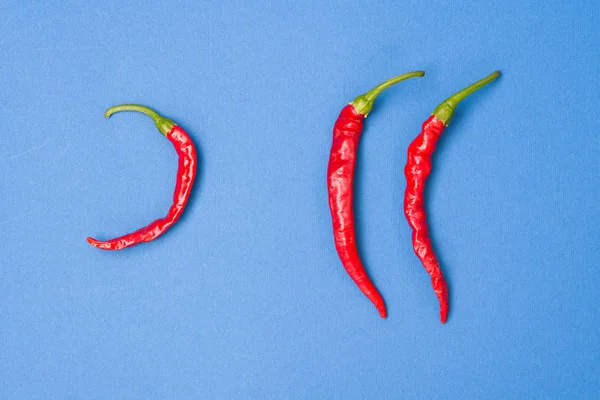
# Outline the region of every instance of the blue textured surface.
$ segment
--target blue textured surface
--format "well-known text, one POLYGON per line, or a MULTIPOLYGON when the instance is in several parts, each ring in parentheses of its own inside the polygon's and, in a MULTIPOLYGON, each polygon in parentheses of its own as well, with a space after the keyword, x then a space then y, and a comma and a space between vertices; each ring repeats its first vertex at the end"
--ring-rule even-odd
POLYGON ((600 99, 600 7, 597 1, 464 2, 460 5, 414 1, 374 5, 358 2, 268 4, 171 2, 169 6, 147 2, 25 7, 15 0, 0 4, 0 117, 3 126, 0 172, 0 399, 134 399, 201 398, 209 399, 556 398, 596 399, 600 397, 599 223, 600 209, 598 106, 600 99), (344 104, 386 78, 420 68, 428 76, 403 82, 380 97, 368 121, 360 150, 356 186, 358 233, 362 255, 372 279, 385 297, 390 317, 384 321, 343 271, 333 246, 325 178, 333 122, 344 104), (451 289, 451 313, 446 326, 439 323, 438 305, 427 275, 410 247, 410 231, 402 213, 406 149, 433 108, 447 96, 499 68, 504 75, 462 104, 440 143, 427 195, 432 236, 451 289), (123 102, 141 102, 177 121, 190 132, 201 153, 200 176, 182 221, 159 240, 119 252, 104 252, 87 245, 86 235, 107 238, 127 233, 165 214, 171 200, 177 163, 175 153, 146 116, 127 113, 104 119, 105 108, 123 102))

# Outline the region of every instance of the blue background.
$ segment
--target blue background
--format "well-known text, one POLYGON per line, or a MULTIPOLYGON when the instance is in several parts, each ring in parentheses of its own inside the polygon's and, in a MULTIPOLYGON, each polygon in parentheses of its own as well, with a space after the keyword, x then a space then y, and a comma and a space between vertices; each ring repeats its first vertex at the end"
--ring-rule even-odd
POLYGON ((118 2, 93 5, 4 2, 0 6, 0 116, 3 128, 0 166, 0 399, 136 399, 203 398, 207 399, 558 398, 594 399, 600 396, 599 226, 600 207, 598 107, 600 99, 600 7, 598 1, 506 1, 412 1, 369 4, 362 2, 205 2, 118 2), (368 272, 386 300, 390 317, 384 321, 346 275, 334 250, 325 178, 333 123, 345 103, 391 76, 423 68, 427 77, 403 82, 379 97, 361 142, 356 180, 356 218, 361 253, 368 272), (427 193, 430 229, 451 290, 451 311, 447 325, 440 324, 438 305, 427 275, 411 249, 409 229, 402 212, 406 149, 433 108, 449 95, 499 68, 503 77, 463 102, 439 144, 427 193), (126 101, 149 105, 189 130, 201 153, 200 172, 190 203, 180 223, 156 241, 118 252, 99 251, 85 242, 87 235, 105 239, 127 233, 164 215, 171 202, 177 164, 177 155, 145 115, 129 113, 103 118, 105 108, 126 101))

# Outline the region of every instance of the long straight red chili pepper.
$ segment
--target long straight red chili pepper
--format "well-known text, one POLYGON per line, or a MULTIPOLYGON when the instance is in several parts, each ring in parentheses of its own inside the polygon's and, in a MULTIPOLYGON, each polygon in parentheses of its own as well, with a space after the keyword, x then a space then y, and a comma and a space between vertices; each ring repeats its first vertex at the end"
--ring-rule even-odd
POLYGON ((363 121, 371 110, 376 97, 383 91, 394 84, 409 78, 423 76, 425 72, 417 71, 395 77, 384 82, 368 92, 359 96, 343 108, 334 126, 333 133, 333 139, 328 168, 328 184, 329 204, 332 216, 335 243, 338 254, 346 271, 364 294, 368 297, 378 310, 382 318, 386 318, 386 307, 382 297, 368 276, 358 254, 354 225, 353 208, 353 179, 357 148, 363 127, 363 121))
POLYGON ((107 241, 101 241, 88 237, 87 241, 95 247, 106 250, 119 250, 143 242, 151 241, 161 235, 179 219, 183 212, 190 195, 196 173, 197 159, 196 150, 192 141, 188 134, 174 122, 161 116, 148 107, 134 104, 125 104, 109 108, 105 113, 106 119, 116 112, 127 111, 134 111, 143 113, 151 117, 159 131, 173 144, 179 157, 176 186, 173 197, 173 203, 169 210, 167 215, 136 231, 107 241))
POLYGON ((413 231, 412 236, 413 248, 431 278, 434 291, 440 303, 440 312, 442 324, 446 322, 448 311, 448 289, 429 237, 424 200, 424 193, 425 183, 431 169, 431 157, 435 149, 437 141, 445 127, 449 124, 457 104, 469 95, 498 77, 501 73, 498 71, 460 91, 447 99, 438 106, 427 120, 423 123, 421 132, 410 145, 408 149, 408 159, 405 168, 407 187, 405 192, 404 211, 409 224, 413 231))

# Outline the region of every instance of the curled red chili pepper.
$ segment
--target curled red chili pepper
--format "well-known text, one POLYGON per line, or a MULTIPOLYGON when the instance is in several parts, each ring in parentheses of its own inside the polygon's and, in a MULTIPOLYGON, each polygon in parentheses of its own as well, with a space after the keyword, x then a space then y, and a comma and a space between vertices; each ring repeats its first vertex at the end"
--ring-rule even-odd
POLYGON ((460 91, 447 99, 438 106, 427 120, 423 123, 421 132, 409 146, 407 163, 405 167, 407 186, 405 193, 404 210, 407 220, 413 231, 412 236, 413 248, 431 278, 433 287, 440 304, 440 312, 442 324, 446 322, 449 307, 448 302, 448 289, 429 237, 424 200, 424 193, 425 183, 431 169, 431 157, 444 127, 448 125, 458 103, 481 87, 496 79, 500 74, 499 70, 492 74, 460 91))
POLYGON ((368 276, 358 254, 354 225, 353 208, 353 179, 356 160, 356 153, 363 126, 363 120, 371 110, 376 97, 384 90, 398 82, 410 78, 423 76, 425 72, 417 71, 395 77, 384 82, 368 92, 359 96, 343 108, 334 126, 333 133, 333 141, 331 149, 327 175, 328 179, 329 204, 332 216, 335 243, 338 254, 346 271, 362 291, 377 308, 382 318, 386 318, 386 307, 382 297, 368 276))
POLYGON ((135 111, 143 113, 151 117, 159 131, 168 138, 174 146, 179 157, 177 179, 173 199, 173 203, 169 210, 167 215, 136 231, 107 241, 101 241, 88 237, 87 240, 91 245, 104 250, 119 250, 143 242, 151 241, 161 235, 179 219, 183 212, 190 195, 196 173, 197 158, 195 146, 188 134, 174 122, 161 116, 149 108, 144 106, 133 104, 125 104, 109 108, 105 113, 106 119, 116 112, 127 111, 135 111))

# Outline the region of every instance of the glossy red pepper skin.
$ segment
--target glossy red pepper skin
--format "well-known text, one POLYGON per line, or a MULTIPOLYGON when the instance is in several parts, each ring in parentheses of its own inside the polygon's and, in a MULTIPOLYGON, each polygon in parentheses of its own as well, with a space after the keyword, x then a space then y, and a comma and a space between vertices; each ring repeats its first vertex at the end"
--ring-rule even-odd
POLYGON ((339 256, 346 271, 364 294, 368 297, 378 310, 381 317, 385 318, 387 313, 384 300, 368 276, 359 256, 356 243, 356 236, 354 227, 353 204, 353 179, 356 160, 356 153, 363 128, 364 115, 358 113, 353 105, 347 104, 342 110, 334 126, 332 144, 328 168, 328 178, 329 204, 332 215, 335 245, 339 256))
POLYGON ((374 304, 382 318, 386 318, 387 314, 385 303, 382 297, 368 276, 358 254, 354 224, 353 205, 353 181, 357 150, 363 128, 364 120, 372 108, 374 100, 385 89, 403 80, 424 75, 424 71, 416 71, 389 79, 368 92, 359 96, 343 108, 334 125, 333 134, 333 140, 331 148, 327 175, 329 202, 332 219, 335 245, 340 259, 346 271, 360 289, 370 300, 374 304))
POLYGON ((442 323, 446 322, 448 311, 448 288, 429 237, 424 200, 424 192, 426 180, 431 170, 431 158, 439 138, 444 128, 444 123, 433 115, 423 123, 421 132, 409 146, 407 163, 405 167, 407 186, 405 193, 404 210, 407 220, 413 231, 412 236, 413 248, 431 278, 433 287, 440 304, 440 314, 442 323))
POLYGON ((433 249, 429 236, 424 200, 424 193, 426 180, 430 173, 432 167, 431 158, 435 150, 436 144, 444 129, 449 123, 458 104, 468 96, 480 88, 496 79, 500 74, 499 70, 471 85, 448 98, 437 107, 429 118, 423 123, 421 132, 409 146, 408 151, 407 163, 404 170, 407 183, 405 194, 404 211, 407 220, 413 231, 412 236, 413 249, 431 278, 433 289, 439 301, 441 322, 446 323, 449 309, 448 298, 448 288, 438 261, 433 249))
POLYGON ((163 118, 160 122, 167 121, 167 125, 157 125, 173 145, 178 155, 178 167, 176 184, 173 197, 173 202, 166 216, 156 220, 150 224, 131 233, 112 239, 105 241, 101 241, 88 237, 87 240, 92 246, 106 250, 120 250, 142 242, 152 241, 167 231, 180 218, 189 199, 190 195, 196 175, 197 159, 197 155, 195 147, 189 135, 180 127, 171 121, 167 120, 163 118))

